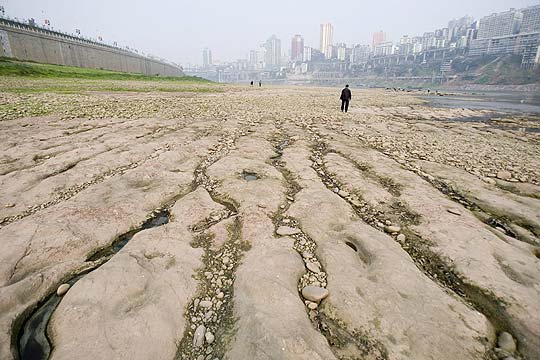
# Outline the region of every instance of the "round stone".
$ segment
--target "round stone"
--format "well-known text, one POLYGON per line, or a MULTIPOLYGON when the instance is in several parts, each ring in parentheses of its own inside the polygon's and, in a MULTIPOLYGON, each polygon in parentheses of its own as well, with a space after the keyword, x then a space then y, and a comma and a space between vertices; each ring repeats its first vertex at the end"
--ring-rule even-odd
POLYGON ((201 301, 199 305, 204 308, 208 308, 212 307, 212 302, 207 300, 202 300, 204 301, 201 301))
POLYGON ((70 288, 71 285, 69 284, 61 284, 57 289, 56 293, 58 296, 62 296, 66 294, 70 288))
POLYGON ((307 286, 302 289, 302 296, 306 299, 312 301, 317 302, 327 297, 329 294, 328 290, 324 288, 315 286, 307 286))
POLYGON ((317 263, 312 262, 308 260, 307 262, 306 260, 306 265, 307 269, 315 273, 319 273, 321 272, 320 267, 317 263))
POLYGON ((389 233, 396 233, 400 232, 401 228, 401 227, 393 225, 390 225, 385 227, 385 231, 389 233))
POLYGON ((195 331, 193 339, 193 347, 201 347, 204 343, 205 339, 206 327, 203 325, 199 325, 195 331))
POLYGON ((205 337, 206 341, 208 344, 212 344, 215 338, 213 334, 210 332, 206 332, 205 337))
POLYGON ((514 353, 516 351, 517 347, 516 343, 512 335, 507 332, 503 332, 498 336, 498 339, 497 343, 499 348, 510 353, 514 353))
POLYGON ((299 229, 285 226, 281 226, 277 229, 276 233, 281 236, 288 236, 298 234, 301 232, 299 229))
POLYGON ((404 242, 406 239, 406 235, 403 234, 399 234, 397 237, 397 241, 402 242, 404 242))
POLYGON ((497 174, 497 178, 501 179, 502 180, 508 180, 512 178, 512 174, 508 171, 499 171, 497 174))

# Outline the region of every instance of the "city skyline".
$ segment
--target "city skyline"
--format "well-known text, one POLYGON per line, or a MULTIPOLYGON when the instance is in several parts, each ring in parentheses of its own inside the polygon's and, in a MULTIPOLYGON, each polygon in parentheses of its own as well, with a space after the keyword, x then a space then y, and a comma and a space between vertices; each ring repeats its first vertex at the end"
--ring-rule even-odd
POLYGON ((215 61, 230 61, 248 57, 249 50, 258 48, 269 36, 275 33, 287 49, 293 36, 300 33, 306 46, 319 49, 319 25, 330 21, 334 26, 334 42, 343 42, 349 44, 371 44, 373 33, 384 28, 387 38, 395 42, 403 35, 419 35, 426 31, 445 26, 449 19, 470 15, 477 18, 496 12, 502 12, 512 7, 519 8, 538 4, 538 0, 508 1, 503 0, 470 2, 464 1, 454 1, 451 5, 444 3, 433 8, 430 1, 418 1, 413 4, 402 4, 397 1, 388 1, 378 4, 351 4, 349 11, 344 12, 315 2, 302 1, 292 4, 283 2, 282 6, 274 6, 262 16, 253 14, 247 1, 209 2, 202 4, 178 4, 167 1, 148 2, 144 1, 118 1, 114 3, 98 0, 90 4, 64 3, 60 7, 58 1, 16 0, 0 1, 8 16, 22 18, 35 18, 39 24, 48 18, 54 28, 68 32, 81 28, 83 35, 96 38, 102 35, 105 41, 115 42, 183 64, 202 63, 202 50, 206 47, 212 50, 215 61), (178 46, 170 46, 171 40, 178 46), (123 14, 121 18, 112 14, 123 14), (326 9, 322 15, 320 9, 326 9))

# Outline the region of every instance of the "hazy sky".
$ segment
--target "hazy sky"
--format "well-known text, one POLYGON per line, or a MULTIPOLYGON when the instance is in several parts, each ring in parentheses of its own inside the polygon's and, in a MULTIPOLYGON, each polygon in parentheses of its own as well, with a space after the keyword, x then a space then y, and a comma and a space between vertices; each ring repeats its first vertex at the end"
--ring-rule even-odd
POLYGON ((393 0, 358 0, 340 1, 318 0, 273 0, 264 2, 243 0, 76 0, 0 0, 9 17, 34 18, 42 24, 44 19, 49 19, 53 28, 73 32, 79 27, 84 35, 93 37, 102 36, 104 40, 113 41, 184 64, 202 62, 202 48, 207 47, 212 49, 215 59, 232 60, 246 57, 250 49, 257 49, 271 34, 276 34, 282 41, 283 53, 289 48, 291 36, 297 33, 303 35, 308 46, 319 47, 319 23, 330 22, 334 24, 334 42, 370 43, 372 32, 383 29, 395 42, 402 34, 420 35, 424 32, 447 26, 448 20, 468 14, 476 18, 495 12, 539 4, 540 0, 419 0, 415 1, 393 0))

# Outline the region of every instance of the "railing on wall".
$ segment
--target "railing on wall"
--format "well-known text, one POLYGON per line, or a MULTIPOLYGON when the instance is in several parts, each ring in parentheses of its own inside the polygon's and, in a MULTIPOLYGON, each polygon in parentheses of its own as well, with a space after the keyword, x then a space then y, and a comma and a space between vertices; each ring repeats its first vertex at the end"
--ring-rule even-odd
POLYGON ((98 41, 80 36, 70 34, 55 30, 35 24, 30 24, 17 19, 14 19, 0 15, 0 24, 7 27, 50 36, 79 43, 121 52, 127 55, 143 58, 155 61, 181 69, 181 67, 164 59, 147 54, 141 55, 138 50, 120 47, 116 45, 112 45, 107 43, 98 41))

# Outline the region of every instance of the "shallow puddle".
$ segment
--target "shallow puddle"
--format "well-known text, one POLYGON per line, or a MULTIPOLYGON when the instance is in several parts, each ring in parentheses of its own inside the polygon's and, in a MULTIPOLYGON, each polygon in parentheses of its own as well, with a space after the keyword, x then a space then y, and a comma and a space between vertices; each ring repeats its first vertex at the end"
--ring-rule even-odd
POLYGON ((259 179, 259 177, 256 173, 250 172, 245 172, 244 170, 243 174, 243 178, 247 181, 254 181, 259 179))
MULTIPOLYGON (((32 315, 26 320, 21 329, 18 341, 20 360, 45 360, 49 358, 52 349, 47 334, 47 327, 50 319, 53 313, 61 301, 62 297, 57 296, 55 292, 39 305, 32 315)), ((107 262, 127 244, 138 232, 163 225, 169 223, 170 214, 168 210, 161 210, 155 214, 138 228, 130 231, 120 236, 110 247, 100 250, 88 258, 87 261, 99 261, 97 266, 80 274, 74 276, 66 282, 72 286, 79 280, 89 273, 97 269, 107 262)))

